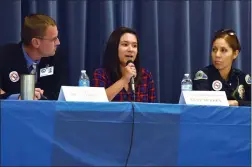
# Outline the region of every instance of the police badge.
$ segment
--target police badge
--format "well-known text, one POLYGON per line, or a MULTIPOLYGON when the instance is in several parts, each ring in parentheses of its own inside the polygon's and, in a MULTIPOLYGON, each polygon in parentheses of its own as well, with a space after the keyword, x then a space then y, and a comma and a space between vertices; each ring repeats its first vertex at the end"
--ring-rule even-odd
POLYGON ((243 99, 244 99, 245 89, 243 85, 239 85, 238 88, 238 93, 240 98, 243 99))
POLYGON ((233 97, 238 100, 244 100, 245 92, 245 90, 244 85, 239 85, 233 93, 233 97))
POLYGON ((247 84, 251 84, 251 78, 249 74, 248 73, 245 77, 245 80, 247 84))

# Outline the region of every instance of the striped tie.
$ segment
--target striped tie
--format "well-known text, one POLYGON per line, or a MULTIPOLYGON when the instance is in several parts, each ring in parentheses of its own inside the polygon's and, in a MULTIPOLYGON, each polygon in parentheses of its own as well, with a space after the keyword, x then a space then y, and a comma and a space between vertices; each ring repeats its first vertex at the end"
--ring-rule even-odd
POLYGON ((37 81, 37 64, 35 63, 33 63, 31 67, 32 71, 31 69, 30 75, 31 74, 35 75, 35 81, 37 81))

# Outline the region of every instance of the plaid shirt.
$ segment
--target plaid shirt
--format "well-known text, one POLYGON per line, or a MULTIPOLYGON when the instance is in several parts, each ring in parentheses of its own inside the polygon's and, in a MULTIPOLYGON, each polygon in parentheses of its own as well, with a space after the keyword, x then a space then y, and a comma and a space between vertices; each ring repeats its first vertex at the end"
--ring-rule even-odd
MULTIPOLYGON (((142 71, 141 84, 136 85, 136 91, 135 98, 136 102, 156 102, 156 97, 154 83, 151 73, 147 70, 143 68, 142 67, 142 71)), ((111 80, 110 81, 110 76, 106 73, 105 69, 101 68, 95 70, 91 84, 94 87, 104 87, 105 89, 109 87, 113 84, 111 80)), ((112 101, 133 101, 133 94, 132 92, 128 92, 123 88, 114 98, 112 101)))

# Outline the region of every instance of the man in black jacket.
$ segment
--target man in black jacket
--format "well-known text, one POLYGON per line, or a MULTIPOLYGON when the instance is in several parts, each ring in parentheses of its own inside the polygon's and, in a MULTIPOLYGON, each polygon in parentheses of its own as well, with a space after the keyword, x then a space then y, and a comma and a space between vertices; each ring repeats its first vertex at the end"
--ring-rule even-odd
POLYGON ((50 17, 46 15, 38 14, 33 14, 25 17, 24 22, 22 29, 21 36, 21 42, 17 44, 8 44, 0 48, 0 88, 5 94, 0 95, 0 98, 15 99, 20 99, 20 78, 22 74, 28 74, 33 73, 36 77, 36 81, 34 99, 41 99, 42 94, 46 97, 51 100, 56 100, 58 96, 60 89, 61 85, 66 83, 66 75, 64 70, 61 65, 64 58, 58 53, 57 47, 60 43, 58 36, 58 32, 56 22, 50 17))

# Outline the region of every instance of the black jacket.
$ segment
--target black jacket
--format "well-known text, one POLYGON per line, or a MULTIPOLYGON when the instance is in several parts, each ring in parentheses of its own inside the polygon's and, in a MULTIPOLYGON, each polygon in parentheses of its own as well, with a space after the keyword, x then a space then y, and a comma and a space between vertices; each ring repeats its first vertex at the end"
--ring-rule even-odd
POLYGON ((5 93, 4 94, 0 94, 0 99, 6 99, 9 95, 5 93))
MULTIPOLYGON (((27 74, 29 73, 22 49, 22 43, 17 44, 8 44, 0 47, 0 88, 6 92, 6 94, 0 96, 0 98, 6 98, 10 95, 20 93, 20 78, 21 74, 27 74)), ((44 95, 50 100, 57 100, 61 85, 67 85, 68 79, 67 74, 66 63, 66 59, 62 53, 57 50, 55 55, 50 57, 45 57, 41 58, 40 62, 37 68, 37 82, 35 86, 36 88, 40 88, 44 90, 44 95), (41 77, 41 69, 45 69, 47 67, 51 67, 54 66, 54 73, 51 75, 41 77)))
POLYGON ((251 106, 251 79, 249 74, 246 74, 239 70, 234 68, 232 68, 229 74, 228 80, 226 81, 221 77, 219 71, 212 65, 210 65, 198 71, 195 75, 195 77, 193 81, 193 90, 216 90, 225 91, 227 96, 228 101, 229 100, 237 100, 240 106, 251 106))

